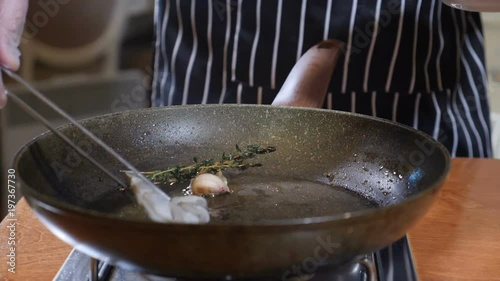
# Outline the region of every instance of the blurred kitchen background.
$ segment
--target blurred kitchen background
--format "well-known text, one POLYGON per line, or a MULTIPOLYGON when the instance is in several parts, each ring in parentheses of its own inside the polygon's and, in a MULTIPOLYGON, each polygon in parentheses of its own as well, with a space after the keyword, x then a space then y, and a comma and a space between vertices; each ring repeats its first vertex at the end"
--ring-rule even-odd
MULTIPOLYGON (((18 73, 31 82, 64 110, 76 119, 80 119, 123 110, 145 107, 149 107, 149 87, 152 71, 154 28, 154 0, 31 0, 23 38, 21 45, 22 57, 21 68, 18 73)), ((1 163, 2 169, 0 201, 0 212, 2 219, 5 214, 7 188, 6 171, 12 167, 12 160, 20 147, 47 129, 26 114, 13 103, 9 103, 0 113, 1 122, 0 133, 1 163)), ((57 126, 67 123, 36 99, 26 94, 26 90, 4 76, 7 87, 20 96, 57 126)))
MULTIPOLYGON (((89 117, 111 112, 149 106, 148 93, 152 71, 151 66, 153 58, 153 18, 154 0, 80 0, 74 1, 62 0, 30 0, 30 8, 22 48, 22 67, 19 73, 25 78, 30 80, 52 100, 77 119, 89 117)), ((0 111, 1 125, 0 143, 3 170, 1 206, 5 203, 5 173, 11 165, 15 152, 28 141, 46 130, 11 103, 6 108, 0 111)), ((484 14, 484 23, 488 65, 491 83, 490 92, 492 115, 493 135, 496 158, 500 157, 500 14, 484 14)), ((66 123, 44 106, 36 106, 38 110, 56 124, 66 123)), ((9 89, 25 97, 26 90, 7 80, 9 89)), ((27 97, 31 104, 37 104, 36 99, 27 97)))

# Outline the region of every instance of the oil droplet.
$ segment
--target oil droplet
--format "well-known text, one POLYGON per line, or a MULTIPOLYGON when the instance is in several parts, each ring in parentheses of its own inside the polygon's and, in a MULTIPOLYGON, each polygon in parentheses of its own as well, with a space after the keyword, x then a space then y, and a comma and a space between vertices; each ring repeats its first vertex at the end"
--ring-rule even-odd
POLYGON ((399 179, 402 179, 404 177, 400 174, 398 175, 399 179))
POLYGON ((333 179, 335 176, 331 173, 324 173, 324 176, 328 178, 333 179))
POLYGON ((385 167, 381 166, 379 167, 379 171, 383 169, 385 167))
POLYGON ((357 157, 357 154, 355 152, 354 157, 357 157))
POLYGON ((393 174, 394 175, 398 174, 394 171, 393 174))
POLYGON ((387 196, 389 193, 390 192, 384 191, 382 192, 384 196, 387 196))
POLYGON ((157 124, 152 124, 153 127, 157 126, 155 125, 157 124))
POLYGON ((370 170, 366 167, 364 166, 361 168, 365 171, 369 171, 370 170))

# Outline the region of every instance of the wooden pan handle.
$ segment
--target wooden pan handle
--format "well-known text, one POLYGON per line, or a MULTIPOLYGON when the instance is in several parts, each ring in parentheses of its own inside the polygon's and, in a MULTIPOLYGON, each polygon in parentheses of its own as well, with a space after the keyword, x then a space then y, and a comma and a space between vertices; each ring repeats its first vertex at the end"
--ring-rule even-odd
POLYGON ((326 40, 316 45, 311 48, 300 58, 292 69, 280 91, 271 105, 280 106, 313 107, 317 108, 323 106, 333 71, 342 52, 344 43, 337 40, 326 40))

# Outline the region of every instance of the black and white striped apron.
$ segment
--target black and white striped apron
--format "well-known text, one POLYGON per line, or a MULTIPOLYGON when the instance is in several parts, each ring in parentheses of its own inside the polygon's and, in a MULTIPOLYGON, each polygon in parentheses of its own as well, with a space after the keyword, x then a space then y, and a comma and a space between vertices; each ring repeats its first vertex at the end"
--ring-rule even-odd
POLYGON ((324 108, 353 112, 381 117, 415 127, 441 141, 449 150, 453 157, 492 157, 486 68, 485 70, 482 25, 479 14, 455 10, 442 4, 440 0, 189 0, 157 0, 155 21, 156 37, 154 64, 155 73, 152 90, 152 105, 157 106, 206 103, 238 103, 267 104, 271 103, 298 58, 309 48, 324 39, 335 38, 347 43, 346 51, 335 69, 324 108))

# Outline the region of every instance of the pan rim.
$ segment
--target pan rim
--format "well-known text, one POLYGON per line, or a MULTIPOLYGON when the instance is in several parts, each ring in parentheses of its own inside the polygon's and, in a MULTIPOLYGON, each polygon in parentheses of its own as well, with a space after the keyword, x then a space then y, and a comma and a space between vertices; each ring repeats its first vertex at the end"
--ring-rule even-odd
MULTIPOLYGON (((34 199, 43 205, 45 209, 51 209, 50 211, 58 213, 71 213, 85 217, 103 219, 114 221, 134 223, 140 226, 157 226, 162 225, 167 226, 208 227, 276 227, 316 224, 346 220, 375 215, 381 213, 387 212, 404 204, 415 201, 426 196, 430 193, 437 192, 441 189, 443 184, 450 174, 451 166, 451 157, 449 152, 444 145, 425 133, 410 126, 392 121, 387 119, 356 113, 326 109, 318 108, 310 108, 287 106, 257 105, 249 104, 197 104, 193 105, 180 105, 157 107, 142 108, 104 114, 79 120, 79 124, 92 120, 96 120, 109 118, 118 115, 134 113, 139 114, 144 112, 157 111, 166 111, 181 108, 185 109, 196 108, 240 108, 244 107, 249 108, 268 108, 288 110, 318 112, 348 116, 380 122, 406 130, 432 142, 443 155, 445 159, 445 163, 442 174, 436 179, 424 190, 405 198, 397 203, 377 208, 365 209, 331 215, 303 218, 276 220, 270 220, 259 222, 220 223, 198 224, 187 224, 171 222, 167 223, 161 223, 131 218, 121 218, 116 215, 98 211, 83 208, 64 202, 56 200, 50 196, 40 193, 25 182, 23 177, 19 176, 19 183, 21 183, 21 191, 22 195, 27 197, 27 201, 34 199), (29 191, 24 192, 25 189, 29 191)), ((18 170, 19 162, 21 157, 31 145, 43 138, 53 134, 52 132, 46 131, 28 142, 16 152, 13 163, 14 169, 18 170)), ((58 130, 73 126, 70 123, 57 127, 58 130)))

